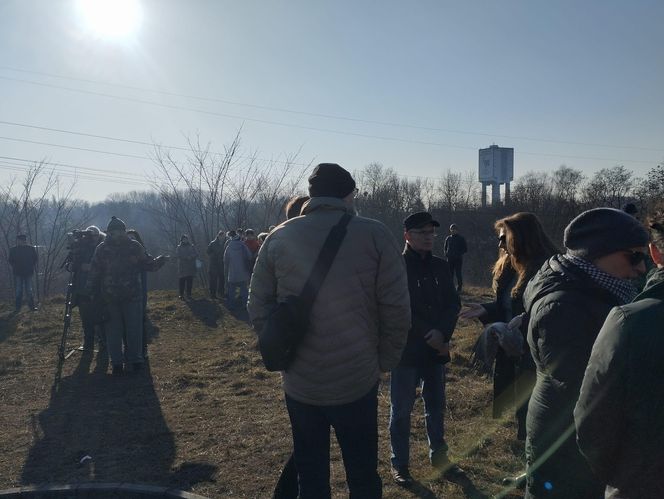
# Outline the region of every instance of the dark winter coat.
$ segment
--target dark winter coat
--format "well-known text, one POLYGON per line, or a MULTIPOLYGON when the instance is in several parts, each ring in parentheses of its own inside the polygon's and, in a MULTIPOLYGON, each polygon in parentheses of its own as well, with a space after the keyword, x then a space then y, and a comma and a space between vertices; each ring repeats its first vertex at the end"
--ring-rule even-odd
POLYGON ((611 311, 594 345, 574 414, 579 446, 596 475, 616 490, 611 497, 630 498, 661 498, 664 494, 664 355, 664 269, 659 269, 649 280, 644 290, 631 304, 615 308, 611 311))
POLYGON ((38 258, 37 252, 34 246, 28 245, 17 245, 17 246, 10 248, 9 257, 9 262, 12 268, 14 275, 20 277, 29 277, 33 275, 38 258))
POLYGON ((126 237, 107 237, 105 241, 99 244, 96 249, 93 257, 86 287, 86 293, 96 297, 100 297, 105 303, 119 303, 141 299, 143 294, 140 276, 141 271, 156 271, 166 262, 162 259, 156 259, 147 253, 141 244, 126 237))
POLYGON ((224 256, 225 246, 225 238, 223 239, 216 238, 209 243, 206 251, 209 258, 209 266, 211 271, 219 271, 223 270, 224 264, 223 260, 224 256))
POLYGON ((444 253, 447 258, 457 259, 461 258, 467 251, 467 245, 464 237, 459 234, 453 234, 446 237, 444 244, 444 253))
MULTIPOLYGON (((521 329, 525 348, 522 356, 514 358, 507 355, 503 349, 499 347, 496 357, 493 380, 494 382, 493 417, 498 418, 509 408, 516 404, 519 418, 518 420, 520 439, 525 435, 525 412, 532 387, 535 368, 526 340, 528 324, 527 319, 522 322, 521 329)), ((512 296, 512 290, 518 279, 517 273, 509 263, 497 280, 495 292, 496 296, 495 301, 481 304, 487 310, 487 314, 479 319, 485 324, 490 324, 496 322, 508 322, 514 317, 524 312, 523 296, 525 287, 512 296)), ((544 262, 543 259, 533 262, 533 276, 544 262)))
POLYGON ((450 361, 449 356, 441 357, 438 352, 427 344, 424 337, 431 329, 436 329, 442 332, 447 342, 451 339, 457 320, 457 315, 461 307, 459 298, 454 286, 447 262, 428 253, 425 258, 407 246, 404 255, 407 270, 411 309, 411 328, 408 335, 407 343, 400 361, 400 366, 420 366, 423 362, 430 363, 445 363, 450 361))
POLYGON ((526 497, 554 497, 567 498, 603 497, 604 486, 593 474, 577 447, 574 432, 573 412, 593 344, 611 308, 619 304, 615 296, 595 283, 589 276, 558 254, 548 260, 527 286, 524 296, 524 305, 530 316, 528 332, 528 344, 537 369, 537 380, 528 406, 526 450, 527 465, 531 475, 528 480, 526 497))
POLYGON ((178 278, 194 276, 197 274, 196 262, 197 256, 197 252, 194 246, 189 243, 181 243, 176 250, 176 254, 178 261, 178 278))

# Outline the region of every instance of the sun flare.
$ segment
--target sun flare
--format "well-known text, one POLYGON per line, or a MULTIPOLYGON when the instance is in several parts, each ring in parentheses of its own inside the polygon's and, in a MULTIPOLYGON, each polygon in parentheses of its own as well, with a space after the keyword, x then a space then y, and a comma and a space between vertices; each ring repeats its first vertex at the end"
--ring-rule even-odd
POLYGON ((141 24, 142 18, 142 9, 139 0, 77 0, 77 8, 79 16, 84 28, 103 38, 118 39, 125 38, 135 33, 141 24))

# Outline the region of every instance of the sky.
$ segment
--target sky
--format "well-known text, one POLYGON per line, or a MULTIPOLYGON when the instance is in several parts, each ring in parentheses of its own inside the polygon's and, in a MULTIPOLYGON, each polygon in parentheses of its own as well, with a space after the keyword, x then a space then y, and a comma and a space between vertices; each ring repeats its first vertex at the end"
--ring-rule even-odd
POLYGON ((590 175, 602 168, 623 165, 640 177, 664 160, 664 3, 659 0, 558 0, 549 2, 529 0, 373 0, 111 0, 111 10, 100 0, 0 0, 0 183, 5 184, 35 161, 47 160, 68 182, 76 178, 75 196, 90 201, 103 200, 111 193, 150 189, 156 166, 150 158, 155 143, 176 149, 196 134, 215 151, 221 151, 241 129, 242 154, 280 161, 296 153, 300 163, 336 162, 355 172, 376 161, 406 177, 436 177, 448 172, 478 171, 478 149, 494 144, 514 148, 515 177, 531 171, 551 171, 564 164, 590 175))

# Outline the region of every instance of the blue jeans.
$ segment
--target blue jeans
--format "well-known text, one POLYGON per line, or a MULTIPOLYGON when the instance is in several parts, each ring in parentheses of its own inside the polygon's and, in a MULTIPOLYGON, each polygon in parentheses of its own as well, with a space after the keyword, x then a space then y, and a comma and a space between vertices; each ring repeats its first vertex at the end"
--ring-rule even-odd
POLYGON ((330 481, 330 427, 334 428, 342 455, 351 499, 378 499, 382 497, 382 483, 377 471, 378 458, 377 403, 378 384, 365 395, 352 403, 333 406, 316 406, 298 402, 286 395, 286 401, 292 428, 295 466, 298 473, 299 499, 327 499, 331 497, 330 481))
POLYGON ((444 365, 439 364, 425 363, 417 367, 397 367, 391 373, 391 406, 389 427, 391 443, 391 463, 394 468, 401 468, 409 466, 409 441, 411 421, 411 414, 416 397, 416 388, 421 382, 422 388, 422 397, 424 401, 425 421, 429 447, 429 454, 430 460, 434 452, 447 448, 444 438, 445 377, 444 365))
POLYGON ((239 282, 228 282, 227 291, 227 307, 232 310, 242 310, 246 308, 248 297, 248 289, 246 280, 239 282))
POLYGON ((117 303, 109 303, 107 306, 109 321, 105 324, 106 342, 112 365, 120 367, 125 359, 128 364, 143 363, 143 321, 142 298, 138 297, 134 300, 117 303), (126 351, 123 359, 123 334, 126 335, 126 351))
POLYGON ((24 291, 27 296, 28 304, 31 309, 35 308, 34 307, 33 282, 32 284, 33 277, 32 275, 28 276, 21 276, 15 275, 15 307, 17 311, 21 309, 23 298, 24 291))

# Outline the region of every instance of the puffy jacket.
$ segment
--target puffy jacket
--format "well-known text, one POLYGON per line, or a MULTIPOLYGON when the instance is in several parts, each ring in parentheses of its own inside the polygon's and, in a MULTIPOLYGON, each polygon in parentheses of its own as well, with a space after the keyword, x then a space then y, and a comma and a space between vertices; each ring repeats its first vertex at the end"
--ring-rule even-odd
POLYGON ((664 492, 664 361, 664 269, 659 269, 649 280, 644 290, 631 304, 614 308, 607 318, 594 345, 574 414, 579 447, 597 476, 614 488, 611 497, 649 499, 661 498, 664 492))
POLYGON ((604 486, 593 474, 577 447, 574 432, 573 412, 593 344, 611 308, 619 304, 615 296, 595 283, 589 276, 561 256, 557 255, 548 260, 529 283, 524 294, 524 305, 530 316, 528 331, 528 343, 537 371, 537 379, 529 402, 527 418, 526 461, 533 475, 529 478, 527 497, 602 497, 604 486), (539 460, 545 460, 540 466, 534 466, 539 460), (547 459, 545 455, 553 450, 547 459))
POLYGON ((156 259, 147 253, 141 244, 126 237, 109 237, 97 246, 91 264, 91 268, 86 285, 86 293, 95 296, 100 296, 106 303, 116 303, 141 299, 143 294, 140 278, 141 271, 156 271, 166 262, 162 259, 156 259))
POLYGON ((224 255, 225 275, 228 283, 247 282, 250 280, 252 269, 252 255, 245 243, 238 238, 228 241, 224 255))
MULTIPOLYGON (((398 364, 405 344, 410 323, 410 306, 405 266, 402 255, 394 237, 382 223, 354 215, 347 228, 347 233, 312 308, 309 328, 298 349, 291 367, 283 374, 284 390, 290 397, 301 402, 319 406, 349 403, 365 395, 378 381, 380 371, 388 371, 398 364)), ((343 201, 337 198, 317 197, 311 199, 302 210, 304 215, 287 221, 275 229, 261 246, 251 282, 248 310, 255 329, 260 331, 269 312, 276 302, 284 300, 287 296, 300 294, 331 228, 336 225, 347 208, 343 201)))
POLYGON ((449 361, 449 356, 443 358, 431 347, 426 343, 424 336, 432 329, 440 330, 448 343, 451 338, 457 321, 457 315, 461 307, 459 298, 454 286, 447 262, 428 253, 424 259, 407 245, 404 255, 408 277, 408 287, 410 296, 412 325, 408 335, 407 343, 401 358, 400 366, 419 366, 422 362, 433 363, 445 363, 449 361))
POLYGON ((222 240, 217 237, 209 243, 206 251, 209 257, 209 264, 210 270, 219 270, 223 269, 223 261, 225 246, 225 240, 226 239, 222 240))
POLYGON ((178 261, 178 273, 179 277, 184 277, 195 276, 197 272, 196 264, 197 252, 194 246, 190 244, 181 244, 176 248, 176 254, 178 261))
POLYGON ((35 247, 30 245, 17 245, 17 246, 10 248, 9 257, 9 262, 12 268, 14 275, 21 277, 28 277, 33 275, 35 266, 38 259, 38 255, 35 247))

